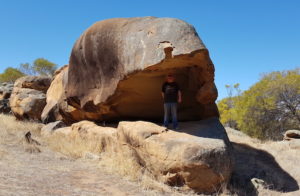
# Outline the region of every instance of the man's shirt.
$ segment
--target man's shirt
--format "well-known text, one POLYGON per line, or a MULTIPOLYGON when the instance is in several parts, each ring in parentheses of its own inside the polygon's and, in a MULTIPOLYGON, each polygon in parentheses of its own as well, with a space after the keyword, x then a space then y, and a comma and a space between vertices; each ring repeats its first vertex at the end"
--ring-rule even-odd
POLYGON ((164 94, 164 102, 167 103, 177 103, 178 99, 179 86, 176 82, 172 82, 172 83, 165 82, 162 86, 162 91, 164 94))

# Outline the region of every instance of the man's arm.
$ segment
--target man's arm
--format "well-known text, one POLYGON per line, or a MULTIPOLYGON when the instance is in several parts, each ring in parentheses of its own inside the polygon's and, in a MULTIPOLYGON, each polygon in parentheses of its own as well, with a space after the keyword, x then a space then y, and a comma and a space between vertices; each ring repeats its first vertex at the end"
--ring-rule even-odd
POLYGON ((165 82, 162 86, 161 92, 162 96, 163 100, 164 98, 165 94, 164 96, 165 92, 165 82))
POLYGON ((180 90, 178 92, 178 103, 181 103, 182 101, 182 94, 180 90))

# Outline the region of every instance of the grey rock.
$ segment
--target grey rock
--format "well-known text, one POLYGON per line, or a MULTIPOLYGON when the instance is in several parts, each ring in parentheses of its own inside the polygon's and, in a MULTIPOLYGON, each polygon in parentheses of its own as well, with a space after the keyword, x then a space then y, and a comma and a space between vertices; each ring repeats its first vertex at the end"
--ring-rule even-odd
POLYGON ((57 122, 54 122, 44 125, 42 129, 41 130, 41 134, 43 135, 47 135, 51 134, 57 129, 61 128, 66 127, 66 124, 64 122, 60 121, 55 121, 57 122))
POLYGON ((84 157, 85 159, 96 160, 100 160, 101 159, 100 156, 90 152, 86 152, 85 154, 84 152, 84 157))

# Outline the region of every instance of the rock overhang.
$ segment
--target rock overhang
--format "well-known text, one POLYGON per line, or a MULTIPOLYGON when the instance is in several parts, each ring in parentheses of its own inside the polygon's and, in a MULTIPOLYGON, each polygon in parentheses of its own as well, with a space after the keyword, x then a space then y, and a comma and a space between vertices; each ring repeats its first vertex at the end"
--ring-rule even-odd
POLYGON ((97 22, 85 31, 76 42, 71 53, 68 78, 66 85, 66 96, 68 104, 84 112, 90 113, 92 117, 99 120, 118 119, 136 119, 141 118, 146 120, 162 118, 162 107, 158 106, 162 103, 160 89, 166 74, 170 72, 174 73, 183 91, 184 101, 179 110, 181 120, 197 120, 219 115, 215 103, 217 96, 217 91, 214 81, 214 66, 209 56, 208 51, 192 25, 178 19, 170 18, 139 17, 137 18, 115 18, 97 22))

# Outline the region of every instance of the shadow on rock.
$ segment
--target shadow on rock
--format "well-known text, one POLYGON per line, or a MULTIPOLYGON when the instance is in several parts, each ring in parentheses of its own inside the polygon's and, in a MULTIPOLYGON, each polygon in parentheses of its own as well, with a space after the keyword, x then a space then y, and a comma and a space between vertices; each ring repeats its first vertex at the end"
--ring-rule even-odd
POLYGON ((180 123, 180 132, 183 132, 200 137, 216 139, 223 139, 224 141, 231 150, 230 150, 234 160, 234 167, 231 180, 230 179, 229 187, 230 191, 240 196, 258 196, 257 187, 261 187, 280 192, 292 192, 298 190, 299 186, 296 180, 289 174, 281 168, 272 155, 265 151, 254 148, 245 144, 230 142, 228 138, 225 130, 218 118, 211 118, 195 122, 184 122, 180 123))
POLYGON ((234 192, 240 196, 254 196, 259 195, 254 185, 251 181, 251 179, 258 179, 265 183, 263 187, 271 190, 281 192, 290 192, 294 191, 299 190, 299 186, 296 180, 288 173, 281 168, 272 155, 265 151, 257 149, 245 144, 236 143, 232 142, 234 153, 235 165, 234 169, 230 183, 230 189, 234 192))
POLYGON ((183 132, 192 135, 205 138, 218 139, 224 140, 227 146, 231 148, 231 144, 227 135, 226 131, 223 126, 220 122, 218 118, 214 117, 211 118, 199 121, 188 122, 184 122, 180 123, 180 128, 179 132, 183 132))

